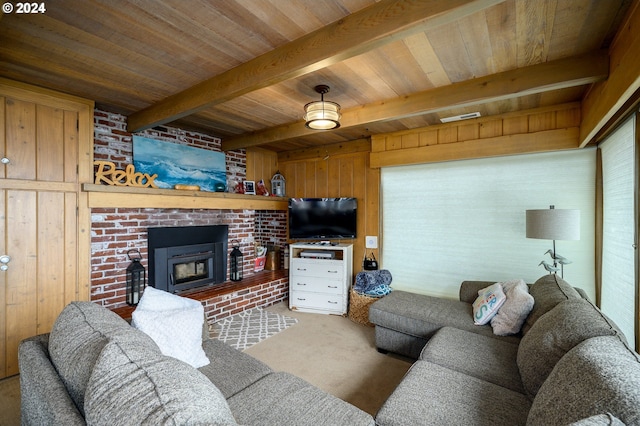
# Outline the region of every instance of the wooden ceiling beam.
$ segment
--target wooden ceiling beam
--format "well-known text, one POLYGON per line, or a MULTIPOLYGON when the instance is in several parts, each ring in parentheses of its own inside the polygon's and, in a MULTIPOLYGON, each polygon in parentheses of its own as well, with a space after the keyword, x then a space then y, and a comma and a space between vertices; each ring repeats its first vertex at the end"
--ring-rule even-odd
POLYGON ((500 0, 384 0, 295 40, 181 92, 128 116, 128 131, 134 132, 177 120, 211 106, 222 103, 250 92, 321 69, 349 58, 362 54, 413 34, 450 23, 504 1, 500 0))
MULTIPOLYGON (((609 61, 606 51, 598 51, 590 54, 543 63, 499 73, 425 91, 381 102, 366 105, 342 111, 341 128, 345 128, 421 114, 434 113, 449 109, 469 106, 594 83, 606 79, 608 75, 609 61)), ((319 132, 305 127, 304 122, 300 121, 236 137, 222 141, 222 149, 226 151, 260 145, 307 135, 319 132)))

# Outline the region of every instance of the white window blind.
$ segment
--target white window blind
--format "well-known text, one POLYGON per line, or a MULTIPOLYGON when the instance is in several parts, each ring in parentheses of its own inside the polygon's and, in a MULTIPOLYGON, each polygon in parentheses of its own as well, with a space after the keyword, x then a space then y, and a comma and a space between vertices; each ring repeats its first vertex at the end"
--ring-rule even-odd
POLYGON ((635 297, 634 248, 634 129, 635 117, 628 120, 600 145, 602 151, 603 187, 603 241, 601 309, 621 328, 632 348, 635 344, 634 339, 635 297))
POLYGON ((585 289, 590 298, 595 299, 594 253, 595 148, 572 151, 383 168, 381 181, 383 242, 381 267, 390 270, 393 278, 392 286, 396 289, 437 296, 456 298, 460 282, 464 280, 503 280, 521 278, 532 283, 547 272, 539 264, 543 259, 551 264, 551 258, 543 253, 552 247, 552 241, 525 238, 525 210, 530 209, 543 209, 553 205, 557 208, 577 209, 581 211, 581 241, 557 241, 557 252, 574 263, 564 267, 564 278, 571 284, 585 289))

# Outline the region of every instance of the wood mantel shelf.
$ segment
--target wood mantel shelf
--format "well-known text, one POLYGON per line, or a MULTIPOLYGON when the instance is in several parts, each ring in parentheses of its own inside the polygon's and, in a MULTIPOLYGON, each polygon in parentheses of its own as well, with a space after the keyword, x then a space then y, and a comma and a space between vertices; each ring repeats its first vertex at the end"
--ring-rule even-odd
POLYGON ((238 209, 261 210, 287 210, 288 204, 288 198, 278 197, 197 191, 116 186, 89 184, 84 183, 82 187, 84 191, 88 193, 88 207, 93 208, 170 208, 193 209, 238 209))

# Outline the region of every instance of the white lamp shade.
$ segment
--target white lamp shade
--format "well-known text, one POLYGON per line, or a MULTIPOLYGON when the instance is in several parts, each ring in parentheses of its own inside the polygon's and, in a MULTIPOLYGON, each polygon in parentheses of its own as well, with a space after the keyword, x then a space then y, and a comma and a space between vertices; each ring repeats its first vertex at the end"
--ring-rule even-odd
POLYGON ((339 120, 341 116, 340 111, 340 105, 336 103, 322 100, 309 103, 305 106, 305 112, 304 119, 307 121, 305 125, 309 128, 317 130, 327 130, 340 127, 339 120))
POLYGON ((529 238, 555 240, 580 240, 580 210, 570 209, 552 209, 526 210, 526 237, 529 238))

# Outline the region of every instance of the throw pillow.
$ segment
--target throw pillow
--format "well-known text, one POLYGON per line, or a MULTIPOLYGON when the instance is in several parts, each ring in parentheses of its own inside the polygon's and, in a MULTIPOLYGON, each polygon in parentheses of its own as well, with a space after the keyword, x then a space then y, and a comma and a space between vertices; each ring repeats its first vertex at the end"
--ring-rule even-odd
POLYGON ((204 309, 201 303, 195 300, 182 297, 151 287, 147 287, 144 292, 137 307, 132 314, 132 326, 144 332, 154 340, 164 355, 171 356, 187 363, 196 369, 210 363, 202 347, 202 334, 204 318, 204 309))
POLYGON ((498 311, 505 301, 506 297, 500 283, 496 283, 479 291, 478 292, 478 297, 473 304, 473 308, 474 324, 479 325, 487 324, 498 311))
POLYGON ((491 320, 491 324, 494 334, 504 336, 519 333, 527 317, 533 308, 534 304, 534 298, 529 294, 528 287, 522 279, 503 282, 501 284, 506 296, 506 300, 495 316, 491 320))
POLYGON ((123 336, 109 341, 101 352, 89 381, 85 398, 85 417, 88 425, 140 425, 181 424, 236 425, 235 420, 225 399, 218 388, 199 371, 174 358, 163 355, 153 348, 143 342, 123 336))

